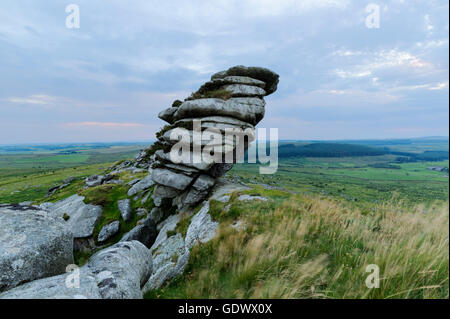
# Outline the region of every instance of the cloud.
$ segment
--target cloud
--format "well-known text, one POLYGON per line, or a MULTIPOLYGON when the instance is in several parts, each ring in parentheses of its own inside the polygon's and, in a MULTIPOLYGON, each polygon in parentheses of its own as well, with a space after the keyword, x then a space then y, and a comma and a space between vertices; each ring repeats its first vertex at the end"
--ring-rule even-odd
POLYGON ((54 101, 54 97, 49 96, 45 95, 32 95, 28 97, 11 97, 6 99, 7 102, 18 104, 37 104, 46 105, 53 102, 54 101))
POLYGON ((81 29, 66 29, 65 24, 65 7, 57 0, 49 0, 42 3, 27 0, 0 2, 0 115, 0 143, 16 140, 62 138, 73 141, 95 139, 129 139, 152 136, 163 123, 157 116, 158 112, 171 105, 175 99, 183 99, 209 79, 211 74, 237 64, 265 66, 280 74, 279 90, 267 98, 265 123, 279 119, 280 135, 296 137, 358 136, 363 130, 366 135, 395 134, 394 127, 419 127, 435 135, 436 127, 445 127, 441 119, 448 114, 448 1, 414 2, 387 0, 383 3, 388 9, 381 12, 381 28, 368 30, 364 25, 366 3, 352 0, 222 0, 195 2, 188 0, 167 1, 139 0, 130 5, 119 0, 109 0, 107 4, 94 1, 80 0, 81 29), (283 120, 289 118, 289 128, 283 128, 283 120))
POLYGON ((389 50, 382 50, 375 52, 355 52, 338 50, 332 53, 332 55, 336 55, 342 57, 349 57, 354 59, 354 56, 364 56, 364 60, 359 63, 360 64, 352 65, 348 70, 340 69, 336 69, 332 72, 339 77, 344 79, 347 78, 357 78, 369 76, 378 71, 389 70, 393 70, 398 68, 412 70, 416 70, 428 68, 428 69, 433 67, 432 63, 422 60, 409 52, 395 49, 389 50))

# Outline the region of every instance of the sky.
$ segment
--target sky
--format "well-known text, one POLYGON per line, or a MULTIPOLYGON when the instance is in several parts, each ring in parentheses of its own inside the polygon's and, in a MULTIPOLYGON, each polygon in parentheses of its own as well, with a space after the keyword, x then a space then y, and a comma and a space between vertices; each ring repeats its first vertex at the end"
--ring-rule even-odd
POLYGON ((339 139, 372 139, 432 136, 448 136, 449 126, 449 4, 447 0, 397 0, 373 1, 351 0, 245 0, 172 1, 68 0, 1 0, 0 5, 0 144, 83 142, 149 141, 164 123, 156 115, 177 99, 183 99, 193 92, 215 72, 237 65, 268 67, 280 75, 278 90, 266 98, 266 116, 257 127, 278 129, 280 139, 322 140, 339 139), (68 28, 65 21, 74 22, 66 7, 75 3, 79 9, 79 28, 68 28), (373 4, 379 7, 378 21, 374 15, 373 4))

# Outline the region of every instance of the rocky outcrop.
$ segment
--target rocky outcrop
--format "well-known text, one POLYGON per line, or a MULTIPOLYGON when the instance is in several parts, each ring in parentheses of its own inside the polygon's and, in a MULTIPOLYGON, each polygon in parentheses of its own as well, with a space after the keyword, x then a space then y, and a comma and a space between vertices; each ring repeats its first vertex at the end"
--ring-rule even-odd
POLYGON ((85 266, 78 269, 78 274, 73 272, 30 282, 0 294, 0 299, 97 299, 139 299, 143 297, 141 289, 147 281, 152 272, 152 257, 150 251, 138 241, 130 241, 128 242, 120 242, 93 255, 85 266), (80 281, 77 281, 77 275, 80 281))
POLYGON ((24 282, 64 273, 67 265, 73 263, 73 235, 69 228, 65 227, 63 218, 58 218, 46 211, 33 207, 28 206, 0 205, 0 292, 14 287, 24 282))
MULTIPOLYGON (((279 75, 265 68, 237 66, 215 74, 194 93, 183 101, 176 100, 172 106, 160 112, 158 116, 169 124, 156 134, 158 140, 149 148, 141 151, 133 161, 123 161, 101 174, 86 178, 84 188, 110 184, 123 184, 116 208, 117 217, 99 230, 97 244, 111 245, 116 241, 121 228, 132 229, 124 235, 119 243, 98 252, 80 270, 80 289, 67 288, 67 274, 45 278, 21 285, 2 294, 0 298, 141 298, 143 292, 159 288, 183 272, 188 262, 191 248, 196 245, 206 243, 216 236, 219 225, 210 215, 208 197, 225 202, 230 201, 230 192, 248 189, 243 185, 224 183, 222 178, 243 155, 255 137, 255 127, 265 115, 265 97, 277 89, 279 75), (124 171, 139 173, 139 177, 128 182, 116 179, 124 171), (194 207, 201 205, 201 209, 196 213, 194 207), (149 171, 146 177, 141 177, 145 171, 149 171)), ((84 196, 74 195, 59 202, 42 204, 36 209, 59 221, 67 229, 73 233, 73 245, 75 249, 92 252, 96 245, 93 235, 97 224, 102 218, 102 207, 83 203, 84 196)), ((238 200, 267 200, 262 197, 245 195, 238 200)), ((54 275, 65 271, 58 268, 58 272, 35 277, 28 280, 54 275)))
POLYGON ((254 126, 264 117, 265 109, 265 102, 263 97, 276 91, 279 76, 266 68, 237 66, 215 74, 194 93, 183 102, 179 101, 175 103, 169 108, 160 112, 158 117, 170 124, 156 134, 158 141, 144 154, 139 155, 140 162, 146 157, 150 163, 153 169, 151 177, 156 186, 152 196, 156 206, 175 206, 179 209, 197 204, 205 199, 214 185, 216 178, 224 175, 243 154, 255 137, 254 126), (178 154, 171 153, 175 144, 179 147, 186 146, 182 157, 173 156, 178 154), (231 135, 224 134, 235 129, 237 140, 231 135), (218 155, 204 158, 206 151, 210 155, 218 155))

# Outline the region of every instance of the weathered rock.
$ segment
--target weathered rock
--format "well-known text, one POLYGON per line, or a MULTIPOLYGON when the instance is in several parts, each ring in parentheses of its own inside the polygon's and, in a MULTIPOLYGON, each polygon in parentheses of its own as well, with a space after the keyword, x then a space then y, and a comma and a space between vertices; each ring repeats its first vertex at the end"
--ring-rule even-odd
POLYGON ((128 186, 132 186, 139 182, 141 180, 138 178, 136 178, 132 180, 127 183, 128 186))
POLYGON ((158 224, 162 219, 164 215, 164 211, 162 209, 158 207, 154 207, 151 211, 148 217, 149 218, 153 220, 155 224, 158 224))
POLYGON ((171 199, 179 195, 180 191, 171 187, 169 187, 161 185, 156 185, 156 186, 152 195, 153 203, 154 201, 155 206, 160 207, 166 199, 171 199))
POLYGON ((214 179, 207 175, 203 174, 198 177, 190 189, 186 192, 180 195, 174 200, 173 204, 177 206, 180 210, 184 206, 192 205, 198 203, 206 198, 210 190, 214 184, 214 179))
POLYGON ((148 214, 148 210, 144 208, 138 208, 136 211, 136 215, 140 217, 145 216, 148 214))
POLYGON ((48 188, 47 194, 46 196, 48 197, 56 193, 57 191, 62 189, 70 185, 76 178, 73 176, 67 178, 62 181, 62 184, 55 186, 49 189, 48 188))
POLYGON ((100 231, 98 237, 98 241, 101 243, 106 241, 118 233, 120 228, 120 222, 118 221, 114 221, 104 226, 100 231))
POLYGON ((144 293, 145 292, 159 288, 183 272, 188 262, 191 248, 198 243, 205 243, 215 237, 219 223, 211 220, 211 216, 208 214, 209 210, 209 202, 206 202, 200 211, 192 217, 187 233, 185 241, 179 232, 171 236, 167 236, 167 232, 175 229, 179 219, 179 215, 173 215, 164 221, 157 239, 151 248, 153 256, 154 266, 153 274, 143 288, 144 293))
POLYGON ((205 243, 215 237, 219 225, 217 221, 212 221, 212 219, 208 212, 209 212, 209 202, 206 202, 197 214, 192 217, 191 222, 188 228, 185 241, 186 247, 189 249, 193 247, 196 242, 205 243))
POLYGON ((152 175, 150 174, 140 181, 134 184, 128 191, 128 196, 132 196, 136 194, 141 191, 148 189, 154 185, 154 181, 152 179, 152 175))
MULTIPOLYGON (((194 168, 201 171, 206 171, 210 169, 214 164, 215 163, 207 163, 203 161, 197 163, 192 161, 192 151, 189 156, 187 156, 188 160, 186 161, 181 161, 180 163, 186 166, 194 168)), ((155 152, 156 157, 161 160, 165 162, 171 162, 170 155, 170 153, 166 153, 161 150, 159 150, 155 152)))
POLYGON ((266 95, 266 91, 261 88, 254 86, 239 84, 232 84, 223 86, 223 90, 230 92, 233 97, 257 97, 266 95))
POLYGON ((236 66, 232 67, 225 71, 218 72, 211 76, 211 80, 221 79, 225 78, 229 76, 244 76, 260 80, 266 83, 265 89, 268 95, 276 91, 279 80, 279 75, 272 71, 268 69, 259 67, 254 67, 236 66))
POLYGON ((126 233, 120 241, 127 241, 136 240, 142 243, 148 248, 152 246, 155 241, 157 235, 156 226, 155 222, 150 218, 146 218, 143 223, 133 228, 130 232, 126 233))
POLYGON ((111 174, 108 174, 104 175, 93 175, 86 178, 85 181, 87 187, 93 187, 98 186, 104 183, 113 179, 114 177, 115 176, 111 174))
POLYGON ((100 185, 101 185, 104 176, 102 175, 91 175, 93 176, 86 177, 85 181, 86 185, 86 186, 90 187, 94 187, 100 185))
POLYGON ((54 216, 48 212, 33 207, 8 205, 0 205, 0 292, 14 287, 24 282, 64 273, 67 266, 73 263, 73 236, 71 230, 65 226, 63 219, 54 216))
POLYGON ((68 277, 73 273, 62 274, 57 276, 49 277, 29 282, 0 294, 0 299, 100 299, 102 298, 97 287, 98 283, 88 267, 85 266, 79 269, 79 288, 76 288, 78 282, 68 277))
POLYGON ((65 220, 67 225, 73 234, 74 238, 84 238, 92 236, 95 227, 102 213, 102 207, 84 203, 84 196, 74 195, 53 204, 51 203, 45 203, 40 205, 41 208, 49 211, 53 215, 61 218, 65 220))
POLYGON ((79 284, 73 278, 73 273, 50 277, 30 282, 8 291, 0 295, 0 299, 120 299, 138 299, 143 297, 141 289, 148 279, 152 272, 152 259, 151 252, 143 245, 136 241, 130 241, 128 242, 120 242, 93 255, 87 264, 79 269, 79 284))
POLYGON ((243 195, 240 195, 238 198, 239 201, 247 201, 254 200, 267 201, 268 199, 264 197, 260 196, 243 195))
POLYGON ((128 199, 118 200, 118 207, 121 215, 124 221, 128 221, 131 220, 132 216, 132 214, 131 201, 128 199))
POLYGON ((232 168, 233 164, 240 161, 251 143, 255 138, 255 131, 254 127, 263 117, 265 113, 265 102, 263 97, 276 91, 279 75, 265 68, 237 66, 215 74, 194 93, 183 102, 177 101, 172 108, 165 109, 159 114, 160 118, 172 124, 163 128, 157 135, 158 141, 151 153, 153 173, 152 178, 157 185, 152 196, 154 202, 157 207, 176 206, 180 212, 186 212, 191 207, 207 197, 215 182, 214 178, 222 176, 232 168), (210 180, 202 188, 199 184, 202 180, 201 175, 210 176, 210 180), (201 134, 196 139, 199 129, 201 134))
POLYGON ((164 284, 183 272, 184 269, 187 264, 189 257, 189 250, 186 249, 182 236, 179 233, 169 237, 155 249, 153 255, 154 271, 148 282, 144 285, 143 290, 144 293, 151 290, 159 288, 164 284))
POLYGON ((185 101, 180 107, 178 107, 173 119, 178 120, 185 118, 213 116, 223 116, 232 117, 245 122, 255 125, 264 117, 265 109, 265 103, 263 99, 252 97, 240 97, 236 98, 232 98, 225 101, 221 99, 209 98, 185 101))
POLYGON ((180 173, 176 173, 167 169, 158 169, 153 169, 152 177, 153 181, 161 185, 177 189, 178 190, 184 190, 190 184, 193 178, 180 173))
POLYGON ((152 272, 152 259, 151 252, 143 245, 137 241, 128 241, 126 242, 120 242, 112 246, 97 253, 91 257, 87 265, 94 275, 98 284, 98 290, 103 299, 142 299, 141 287, 145 284, 152 272))
POLYGON ((157 237, 155 241, 150 249, 153 251, 156 248, 163 242, 167 239, 167 232, 169 231, 173 231, 176 227, 176 226, 180 219, 180 215, 178 214, 174 214, 176 215, 171 215, 161 223, 157 225, 157 229, 159 232, 157 237))
POLYGON ((177 109, 176 107, 170 107, 160 112, 158 115, 159 118, 171 124, 172 124, 174 120, 173 116, 177 109))

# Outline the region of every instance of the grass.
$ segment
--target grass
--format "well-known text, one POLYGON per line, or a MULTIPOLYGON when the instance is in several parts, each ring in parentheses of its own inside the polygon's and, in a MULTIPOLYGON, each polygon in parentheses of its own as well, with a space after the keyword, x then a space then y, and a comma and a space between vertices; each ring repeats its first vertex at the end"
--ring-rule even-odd
POLYGON ((194 247, 185 273, 166 287, 146 294, 146 298, 386 298, 448 298, 449 259, 448 242, 448 203, 426 206, 420 205, 412 207, 396 199, 377 205, 373 205, 369 211, 363 211, 350 203, 313 196, 291 195, 287 198, 279 198, 266 202, 239 202, 239 215, 228 219, 223 218, 216 238, 208 243, 194 247), (371 264, 379 265, 381 278, 380 288, 368 289, 365 284, 367 276, 366 267, 371 264), (231 220, 240 219, 246 224, 246 231, 238 231, 230 228, 231 220))

